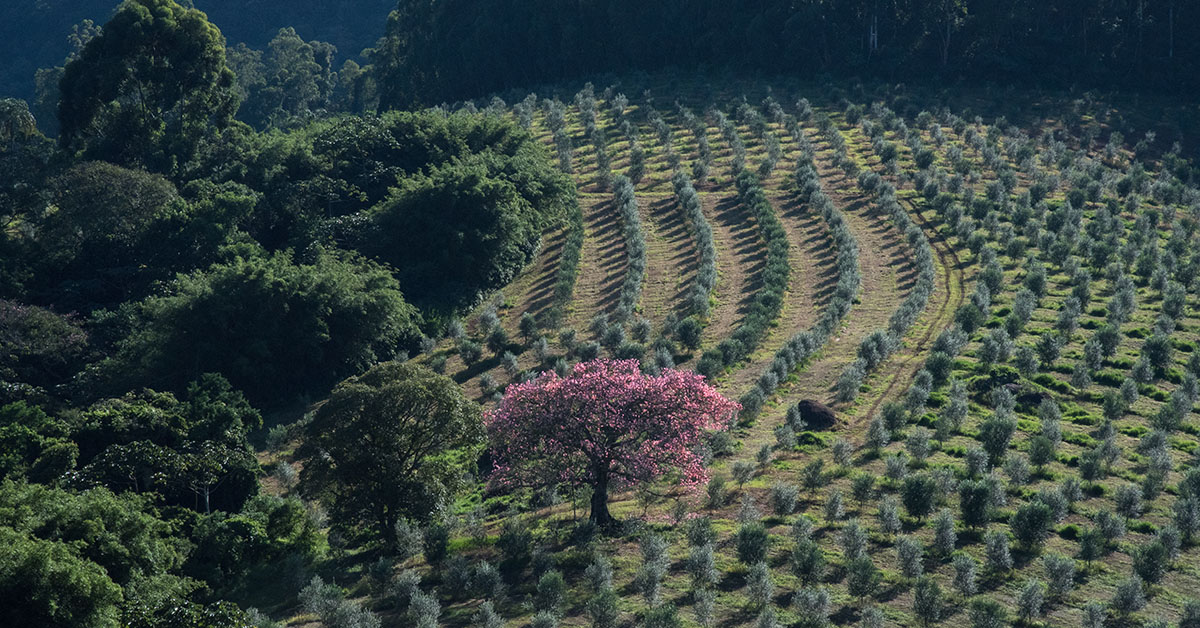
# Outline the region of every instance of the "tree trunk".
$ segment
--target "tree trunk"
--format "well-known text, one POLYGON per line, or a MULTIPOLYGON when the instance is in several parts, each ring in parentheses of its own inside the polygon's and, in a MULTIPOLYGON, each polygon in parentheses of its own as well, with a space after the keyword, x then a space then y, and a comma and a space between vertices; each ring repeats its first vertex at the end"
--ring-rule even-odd
POLYGON ((941 54, 941 63, 943 68, 948 65, 948 59, 952 29, 952 17, 947 16, 941 54))
POLYGON ((606 527, 614 523, 615 519, 611 515, 608 509, 608 468, 597 469, 596 478, 592 487, 590 520, 599 526, 606 527))
POLYGON ((1168 58, 1173 60, 1174 54, 1174 1, 1172 1, 1169 6, 1169 45, 1168 58))
POLYGON ((396 535, 396 525, 398 522, 398 515, 393 515, 391 511, 385 507, 379 507, 376 512, 380 535, 384 541, 386 547, 393 551, 396 547, 397 540, 396 535))

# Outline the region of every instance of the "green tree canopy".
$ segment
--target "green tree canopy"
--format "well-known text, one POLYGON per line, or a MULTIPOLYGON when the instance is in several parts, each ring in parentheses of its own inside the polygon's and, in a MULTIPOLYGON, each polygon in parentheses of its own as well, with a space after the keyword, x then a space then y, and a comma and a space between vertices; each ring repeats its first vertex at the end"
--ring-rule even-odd
POLYGON ((65 422, 51 417, 39 408, 22 402, 16 402, 0 407, 0 479, 10 478, 15 479, 26 478, 35 482, 52 482, 74 468, 79 453, 77 445, 68 438, 70 430, 65 422))
POLYGON ((333 67, 336 48, 330 44, 318 41, 304 41, 292 27, 281 28, 277 35, 271 40, 265 53, 251 49, 242 44, 229 50, 229 64, 237 73, 237 86, 241 93, 242 105, 238 116, 257 128, 266 128, 270 126, 285 126, 290 122, 328 107, 338 79, 333 67))
POLYGON ((109 578, 102 566, 77 556, 67 543, 39 539, 0 525, 0 544, 5 548, 0 554, 0 597, 5 601, 0 607, 0 624, 11 626, 28 626, 102 628, 114 628, 118 625, 119 605, 122 601, 122 589, 109 578))
POLYGON ((60 84, 61 94, 58 113, 62 145, 114 163, 145 166, 155 171, 170 172, 190 157, 198 141, 231 121, 237 107, 233 72, 226 66, 224 37, 202 12, 181 6, 173 0, 126 0, 102 29, 65 68, 60 84))
POLYGON ((405 302, 390 272, 371 262, 320 252, 310 264, 293 264, 286 253, 248 255, 176 279, 165 295, 151 297, 140 304, 141 321, 132 335, 122 343, 120 356, 112 366, 135 376, 137 382, 171 390, 182 390, 188 382, 207 372, 219 372, 254 402, 279 403, 301 394, 322 392, 338 380, 413 345, 419 337, 416 310, 405 302))
POLYGON ((453 380, 416 365, 392 362, 378 365, 362 375, 340 383, 306 428, 305 441, 296 454, 303 460, 302 487, 309 494, 328 502, 342 523, 364 522, 375 526, 386 542, 393 542, 395 525, 402 516, 425 520, 445 507, 459 487, 485 442, 481 411, 453 380))
POLYGON ((80 470, 75 483, 85 486, 101 485, 114 490, 140 492, 155 491, 171 503, 209 512, 213 508, 236 511, 258 490, 257 479, 260 469, 247 439, 248 432, 261 426, 261 417, 220 375, 207 374, 190 385, 182 402, 171 394, 148 390, 98 402, 78 416, 72 436, 81 445, 80 470))
POLYGON ((56 488, 6 481, 0 484, 0 529, 8 528, 40 539, 68 544, 79 557, 101 566, 112 581, 122 586, 172 572, 182 565, 186 552, 171 536, 172 527, 157 517, 147 498, 130 494, 117 495, 103 488, 94 489, 76 493, 56 488))
POLYGON ((185 568, 187 573, 211 583, 225 583, 242 576, 257 566, 282 559, 291 554, 310 558, 321 548, 321 538, 314 522, 299 499, 260 495, 249 501, 241 513, 215 512, 199 519, 193 528, 191 537, 196 546, 185 568))
POLYGON ((9 383, 0 394, 0 403, 17 400, 29 393, 43 393, 67 380, 77 372, 88 352, 88 337, 79 322, 72 317, 60 315, 43 308, 0 299, 0 378, 9 383))
POLYGON ((522 197, 514 184, 492 174, 488 158, 476 158, 436 168, 428 175, 418 174, 401 181, 394 194, 371 213, 378 227, 367 247, 396 268, 406 293, 424 295, 427 301, 447 309, 466 308, 484 290, 506 284, 531 260, 540 242, 543 223, 534 207, 522 197))
MULTIPOLYGON (((159 518, 149 498, 130 494, 117 495, 103 488, 79 492, 9 481, 0 482, 0 574, 0 594, 6 602, 0 606, 0 626, 91 627, 129 626, 135 628, 239 628, 249 625, 240 609, 224 601, 204 606, 189 599, 199 590, 199 583, 179 574, 190 547, 177 533, 176 526, 159 518)), ((268 527, 286 537, 290 528, 285 521, 268 527)))

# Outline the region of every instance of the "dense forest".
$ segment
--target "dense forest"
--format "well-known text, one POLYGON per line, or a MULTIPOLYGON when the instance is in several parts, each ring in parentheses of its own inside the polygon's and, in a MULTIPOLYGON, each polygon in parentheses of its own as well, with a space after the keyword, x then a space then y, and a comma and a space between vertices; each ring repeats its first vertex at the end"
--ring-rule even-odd
POLYGON ((1200 281, 1200 172, 1191 156, 1200 142, 1200 4, 1173 0, 849 2, 410 1, 18 0, 0 7, 0 40, 13 60, 1 74, 0 168, 0 626, 178 628, 439 626, 649 628, 887 626, 1200 627, 1200 281))
POLYGON ((562 2, 449 0, 442 2, 403 2, 389 20, 387 35, 377 48, 375 57, 385 106, 466 98, 484 91, 552 81, 589 73, 703 66, 814 77, 823 73, 856 75, 894 81, 955 81, 1095 86, 1102 85, 1194 91, 1200 71, 1200 39, 1195 30, 1200 20, 1200 5, 1191 2, 1128 0, 1019 0, 1000 2, 985 0, 878 1, 762 0, 750 3, 675 1, 562 2))

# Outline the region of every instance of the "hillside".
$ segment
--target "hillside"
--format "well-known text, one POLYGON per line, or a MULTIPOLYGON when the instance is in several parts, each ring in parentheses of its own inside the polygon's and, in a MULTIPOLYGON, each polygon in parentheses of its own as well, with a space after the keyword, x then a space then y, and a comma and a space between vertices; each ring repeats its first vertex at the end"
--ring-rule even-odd
MULTIPOLYGON (((1185 539, 1188 460, 1198 443, 1190 420, 1171 409, 1195 402, 1194 318, 1190 308, 1164 313, 1161 303, 1190 282, 1186 249, 1196 194, 1160 179, 1172 154, 1147 165, 1130 149, 1099 139, 1084 145, 1070 128, 1048 118, 1032 129, 966 120, 949 110, 895 112, 887 105, 909 99, 883 90, 856 103, 830 89, 786 83, 660 84, 641 78, 557 104, 552 91, 514 107, 552 150, 557 124, 544 113, 566 106, 564 132, 571 140, 570 170, 581 187, 584 229, 579 278, 566 309, 567 329, 547 327, 509 370, 488 358, 464 370, 452 341, 430 357, 484 403, 527 372, 577 359, 593 340, 607 353, 690 369, 745 322, 750 301, 763 290, 768 244, 731 180, 741 163, 756 171, 785 241, 790 275, 761 343, 714 374, 719 391, 763 410, 743 413, 730 441, 709 444, 715 457, 708 492, 631 493, 611 507, 631 524, 620 539, 578 541, 576 502, 533 512, 523 519, 568 581, 566 616, 585 622, 593 592, 583 571, 595 555, 608 557, 623 616, 634 619, 660 603, 676 606, 687 624, 706 603, 713 625, 752 625, 772 613, 781 625, 852 624, 878 610, 886 625, 918 623, 913 591, 937 583, 942 621, 970 621, 973 595, 995 600, 1014 618, 1027 611, 1030 581, 1051 587, 1029 621, 1075 626, 1137 573, 1146 573, 1148 604, 1134 616, 1178 620, 1180 596, 1195 588, 1185 539), (669 183, 672 171, 692 174, 709 153, 709 177, 692 180, 716 251, 716 275, 698 348, 680 350, 677 321, 693 313, 690 288, 701 256, 693 224, 669 183), (598 180, 638 170, 635 144, 642 148, 645 172, 634 186, 645 243, 644 285, 622 345, 608 342, 631 264, 621 233, 625 219, 598 180), (854 243, 861 285, 847 312, 821 335, 840 274, 837 242, 854 243), (787 411, 803 398, 825 402, 839 411, 832 431, 805 431, 787 411), (772 358, 799 333, 819 341, 780 378, 774 378, 772 358), (853 553, 865 550, 880 579, 866 592, 855 588, 853 553), (650 590, 645 582, 647 537, 666 542, 663 566, 650 590), (743 560, 747 534, 763 525, 766 572, 743 560), (1167 546, 1174 569, 1144 571, 1139 556, 1167 546), (700 577, 692 566, 710 550, 716 573, 700 577), (1021 519, 1046 507, 1050 517, 1027 532, 1021 519), (691 531, 709 524, 716 539, 706 550, 691 531), (1064 583, 1054 570, 1067 556, 1077 573, 1064 583), (979 513, 965 495, 981 490, 991 497, 979 513), (584 133, 593 109, 599 133, 584 133), (1011 562, 997 558, 996 534, 1011 562), (1147 341, 1173 348, 1152 354, 1147 341), (1086 545, 1102 535, 1097 555, 1086 545), (610 323, 597 333, 600 312, 610 323)), ((516 339, 520 315, 547 312, 550 268, 561 262, 561 246, 548 246, 532 271, 485 308, 516 339)), ((494 601, 503 616, 523 615, 518 599, 536 590, 528 578, 494 601)), ((444 595, 446 617, 468 619, 479 601, 444 595)), ((504 559, 489 542, 463 550, 469 562, 504 559)), ((1104 128, 1109 111, 1083 111, 1079 124, 1104 128)), ((433 587, 453 575, 442 567, 424 574, 433 587)), ((466 337, 488 333, 470 318, 466 337)), ((1131 609, 1103 610, 1118 619, 1131 609)))
POLYGON ((0 39, 23 48, 0 77, 3 92, 45 64, 37 100, 0 100, 0 626, 175 628, 597 628, 1200 627, 1200 186, 1195 3, 947 2, 934 3, 409 1, 313 3, 130 0, 120 3, 17 2, 0 10, 0 39), (85 16, 105 23, 76 32, 67 51, 63 33, 85 16))

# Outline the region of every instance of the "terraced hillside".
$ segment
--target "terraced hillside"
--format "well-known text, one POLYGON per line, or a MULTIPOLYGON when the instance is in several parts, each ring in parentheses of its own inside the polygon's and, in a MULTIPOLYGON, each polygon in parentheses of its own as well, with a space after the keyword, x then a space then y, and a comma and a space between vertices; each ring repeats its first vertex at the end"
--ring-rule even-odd
POLYGON ((505 625, 900 626, 923 624, 1113 626, 1200 619, 1200 549, 1200 472, 1192 467, 1200 432, 1193 410, 1200 390, 1196 280, 1200 197, 1177 150, 1158 151, 1151 137, 1127 147, 1103 110, 1088 112, 1073 126, 1047 118, 1038 129, 964 117, 933 102, 922 108, 900 90, 847 99, 837 90, 789 85, 632 80, 622 85, 538 91, 511 106, 496 98, 487 107, 528 127, 578 181, 580 211, 550 235, 531 268, 419 359, 451 375, 482 402, 494 402, 507 384, 596 357, 638 359, 647 372, 669 367, 699 371, 743 407, 736 424, 707 442, 711 479, 704 490, 689 493, 669 483, 621 496, 610 506, 625 528, 604 536, 582 519, 586 494, 479 495, 466 509, 476 528, 455 533, 453 558, 432 567, 416 557, 397 567, 439 592, 443 621, 469 625, 486 599, 505 625), (795 404, 808 399, 833 407, 838 422, 829 430, 809 430, 795 404), (504 587, 485 586, 495 565, 504 565, 504 587))

